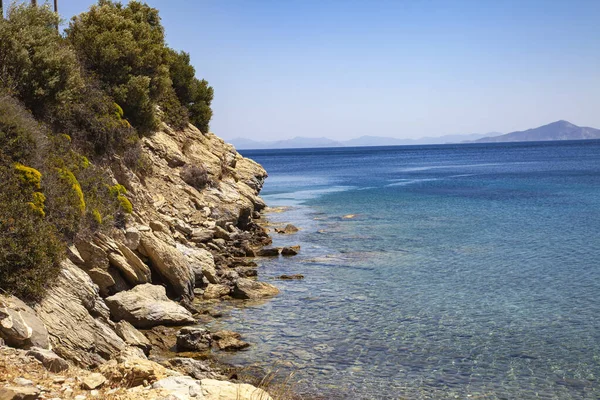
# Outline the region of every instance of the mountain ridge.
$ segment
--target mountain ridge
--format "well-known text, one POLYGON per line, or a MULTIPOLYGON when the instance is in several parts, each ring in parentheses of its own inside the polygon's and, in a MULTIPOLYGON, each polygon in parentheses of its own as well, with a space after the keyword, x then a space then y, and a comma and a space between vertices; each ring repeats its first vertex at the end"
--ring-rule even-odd
POLYGON ((479 143, 515 142, 542 141, 575 140, 581 140, 600 139, 600 129, 578 126, 566 120, 560 120, 548 124, 522 131, 517 131, 497 136, 482 138, 472 142, 479 143))

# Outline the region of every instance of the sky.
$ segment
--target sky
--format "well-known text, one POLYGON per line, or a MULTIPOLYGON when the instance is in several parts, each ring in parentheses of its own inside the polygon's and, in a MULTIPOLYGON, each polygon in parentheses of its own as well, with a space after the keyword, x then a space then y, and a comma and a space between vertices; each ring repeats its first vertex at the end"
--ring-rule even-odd
MULTIPOLYGON (((212 131, 227 139, 241 137, 262 140, 279 140, 297 136, 329 138, 339 140, 368 135, 408 138, 469 133, 506 132, 531 128, 562 119, 583 126, 600 127, 600 0, 568 0, 362 0, 262 0, 147 0, 148 4, 159 9, 169 46, 190 53, 199 78, 207 79, 214 88, 212 131)), ((65 19, 84 11, 95 2, 91 0, 59 0, 59 11, 65 19)))

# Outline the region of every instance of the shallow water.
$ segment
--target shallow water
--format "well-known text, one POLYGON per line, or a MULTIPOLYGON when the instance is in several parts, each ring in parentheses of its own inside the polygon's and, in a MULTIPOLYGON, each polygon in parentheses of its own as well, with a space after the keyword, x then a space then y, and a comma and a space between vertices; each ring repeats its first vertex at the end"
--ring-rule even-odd
POLYGON ((274 235, 275 245, 301 244, 302 252, 296 257, 260 261, 260 277, 267 280, 283 274, 304 274, 303 281, 275 281, 283 293, 270 301, 232 310, 217 326, 240 331, 253 346, 247 351, 225 356, 226 361, 244 365, 256 362, 267 367, 279 363, 297 371, 299 392, 324 394, 326 398, 367 399, 423 398, 534 399, 600 399, 600 220, 600 141, 554 143, 247 151, 243 154, 262 164, 270 174, 262 194, 269 206, 291 206, 286 212, 270 214, 271 222, 291 222, 302 230, 293 236, 274 235))

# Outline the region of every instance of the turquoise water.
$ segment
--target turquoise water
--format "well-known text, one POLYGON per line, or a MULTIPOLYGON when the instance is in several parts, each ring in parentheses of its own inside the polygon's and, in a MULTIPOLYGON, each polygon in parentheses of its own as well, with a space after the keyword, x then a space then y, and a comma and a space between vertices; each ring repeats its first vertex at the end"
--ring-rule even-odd
POLYGON ((300 244, 303 252, 297 257, 261 261, 259 273, 266 281, 282 274, 304 274, 303 281, 275 281, 283 293, 270 301, 231 310, 231 315, 218 324, 241 332, 253 345, 250 350, 227 357, 229 361, 244 365, 254 362, 267 366, 280 363, 296 370, 301 393, 319 393, 331 399, 461 398, 488 399, 600 399, 600 141, 551 143, 247 151, 243 154, 262 164, 270 174, 262 194, 269 206, 289 206, 287 212, 269 215, 272 222, 292 222, 302 230, 291 237, 274 234, 275 245, 300 244))

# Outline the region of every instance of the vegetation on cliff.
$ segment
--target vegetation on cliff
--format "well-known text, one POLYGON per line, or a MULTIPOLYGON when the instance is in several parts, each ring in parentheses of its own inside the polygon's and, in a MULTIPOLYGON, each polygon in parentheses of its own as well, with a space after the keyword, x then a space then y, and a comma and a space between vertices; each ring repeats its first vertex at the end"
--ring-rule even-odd
POLYGON ((56 29, 60 17, 47 7, 34 7, 22 4, 11 4, 6 20, 0 20, 0 181, 3 187, 0 193, 0 287, 24 299, 35 300, 42 296, 46 284, 53 281, 67 244, 77 238, 120 224, 133 207, 124 187, 114 185, 109 169, 117 159, 140 174, 149 167, 140 150, 140 137, 151 134, 162 121, 179 128, 190 122, 206 133, 212 113, 210 106, 214 92, 206 81, 197 79, 188 54, 166 47, 159 11, 135 0, 124 5, 117 2, 101 0, 86 12, 73 18, 63 36, 56 29))

